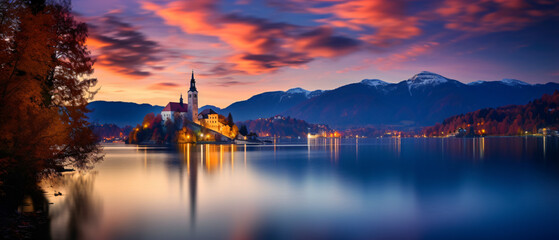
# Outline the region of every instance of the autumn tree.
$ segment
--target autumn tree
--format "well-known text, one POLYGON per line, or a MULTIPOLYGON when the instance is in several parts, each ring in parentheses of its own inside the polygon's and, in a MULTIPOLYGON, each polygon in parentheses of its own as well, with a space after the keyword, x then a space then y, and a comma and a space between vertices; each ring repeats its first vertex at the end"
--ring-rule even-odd
POLYGON ((85 44, 87 36, 87 24, 76 21, 71 13, 70 5, 67 1, 56 2, 13 0, 1 0, 0 8, 0 90, 0 191, 9 192, 18 190, 26 184, 34 185, 41 176, 69 166, 85 170, 101 159, 98 154, 100 150, 86 117, 87 110, 86 105, 96 92, 92 90, 98 80, 89 77, 93 72, 93 60, 85 44))

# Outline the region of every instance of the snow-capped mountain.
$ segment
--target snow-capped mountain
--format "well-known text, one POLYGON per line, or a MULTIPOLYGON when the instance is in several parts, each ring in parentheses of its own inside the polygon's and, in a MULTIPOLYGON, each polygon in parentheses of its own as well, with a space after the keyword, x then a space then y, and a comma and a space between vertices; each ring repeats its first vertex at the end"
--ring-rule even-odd
POLYGON ((488 81, 479 80, 477 81, 476 81, 468 83, 466 84, 472 86, 482 84, 487 82, 488 81))
POLYGON ((325 123, 335 127, 343 127, 373 125, 403 125, 420 126, 431 125, 453 115, 474 111, 482 108, 503 106, 513 104, 524 104, 545 94, 550 94, 559 88, 559 84, 555 83, 539 84, 532 85, 518 80, 505 79, 500 81, 479 81, 467 84, 443 76, 435 73, 424 71, 398 83, 388 83, 381 80, 364 80, 358 83, 350 84, 331 90, 291 108, 283 114, 314 123, 325 123), (364 88, 363 85, 375 87, 364 88))
POLYGON ((311 92, 309 91, 299 87, 296 88, 293 88, 286 91, 287 94, 305 94, 305 95, 311 92))
POLYGON ((502 83, 511 86, 523 86, 532 85, 530 84, 519 80, 513 79, 506 79, 506 78, 501 80, 502 83))
POLYGON ((378 79, 365 79, 360 82, 361 83, 370 86, 378 87, 381 86, 385 86, 389 84, 389 83, 386 82, 378 79))
POLYGON ((490 83, 498 83, 510 86, 526 86, 533 85, 516 79, 508 79, 506 78, 499 81, 484 81, 480 80, 468 83, 466 84, 472 86, 481 84, 490 83))
POLYGON ((298 94, 302 94, 306 96, 306 98, 311 98, 319 95, 323 93, 324 92, 323 90, 319 90, 311 91, 303 89, 304 88, 296 87, 298 88, 293 88, 286 91, 285 93, 288 95, 298 94))
POLYGON ((280 91, 266 92, 255 95, 248 99, 243 101, 236 102, 221 110, 215 110, 218 112, 225 115, 231 112, 236 122, 237 121, 241 121, 262 118, 272 117, 308 100, 323 94, 326 91, 320 90, 311 91, 299 87, 293 88, 286 91, 280 91))
POLYGON ((452 79, 449 79, 438 74, 426 71, 422 71, 422 72, 415 75, 406 81, 406 82, 410 88, 414 88, 426 86, 434 86, 445 83, 450 82, 448 81, 452 79))

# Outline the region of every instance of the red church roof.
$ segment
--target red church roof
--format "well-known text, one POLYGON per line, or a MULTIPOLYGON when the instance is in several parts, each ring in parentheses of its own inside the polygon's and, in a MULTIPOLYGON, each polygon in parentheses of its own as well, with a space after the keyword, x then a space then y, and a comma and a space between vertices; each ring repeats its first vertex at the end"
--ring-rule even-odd
POLYGON ((188 104, 183 104, 176 102, 169 102, 163 110, 164 111, 181 112, 188 112, 188 104))

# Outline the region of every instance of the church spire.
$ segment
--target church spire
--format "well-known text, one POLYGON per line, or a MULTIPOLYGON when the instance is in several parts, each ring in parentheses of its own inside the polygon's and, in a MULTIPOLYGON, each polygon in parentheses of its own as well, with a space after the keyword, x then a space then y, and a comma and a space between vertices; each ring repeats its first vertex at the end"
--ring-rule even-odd
POLYGON ((190 84, 190 90, 188 91, 197 91, 196 89, 195 82, 194 73, 192 69, 192 74, 190 84))
POLYGON ((183 100, 182 93, 180 95, 180 104, 182 105, 183 104, 183 100))

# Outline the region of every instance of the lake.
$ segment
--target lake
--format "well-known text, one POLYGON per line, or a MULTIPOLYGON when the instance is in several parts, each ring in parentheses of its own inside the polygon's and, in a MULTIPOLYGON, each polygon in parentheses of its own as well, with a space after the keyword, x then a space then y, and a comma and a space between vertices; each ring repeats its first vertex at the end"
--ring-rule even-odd
POLYGON ((278 142, 274 145, 249 146, 239 145, 180 145, 175 148, 113 144, 104 145, 105 160, 87 173, 65 173, 61 178, 43 182, 50 202, 51 234, 54 239, 326 239, 559 239, 559 139, 548 137, 488 137, 484 138, 368 139, 312 139, 299 142, 278 142), (54 196, 54 191, 61 192, 62 196, 54 196))

